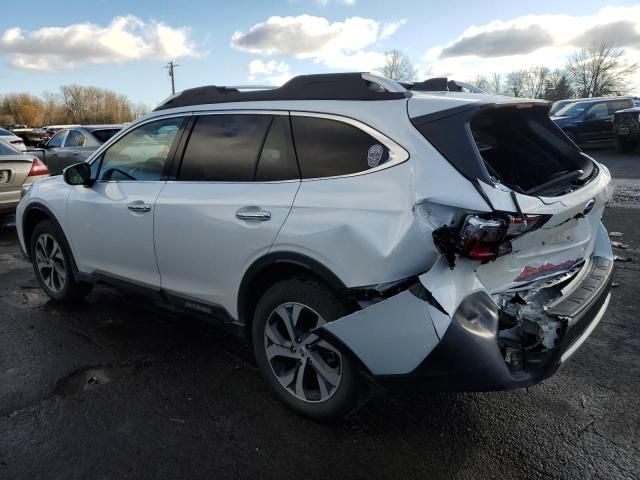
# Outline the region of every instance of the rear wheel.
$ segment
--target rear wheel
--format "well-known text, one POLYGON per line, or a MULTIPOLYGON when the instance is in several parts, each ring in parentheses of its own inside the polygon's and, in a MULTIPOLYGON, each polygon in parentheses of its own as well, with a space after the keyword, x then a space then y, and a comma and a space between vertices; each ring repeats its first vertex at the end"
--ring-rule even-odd
POLYGON ((638 145, 638 141, 630 141, 622 138, 616 135, 615 140, 616 151, 625 153, 633 151, 638 145))
POLYGON ((252 326, 252 338, 256 360, 271 386, 287 405, 302 415, 318 419, 344 416, 357 406, 361 391, 361 384, 357 367, 349 356, 312 332, 315 328, 349 313, 347 306, 325 286, 313 280, 293 279, 277 283, 265 292, 257 305, 252 326))
POLYGON ((49 297, 57 301, 77 301, 86 297, 91 292, 93 285, 75 280, 72 269, 71 255, 67 247, 62 234, 51 220, 44 220, 37 224, 31 236, 30 249, 30 255, 36 276, 42 288, 49 297))

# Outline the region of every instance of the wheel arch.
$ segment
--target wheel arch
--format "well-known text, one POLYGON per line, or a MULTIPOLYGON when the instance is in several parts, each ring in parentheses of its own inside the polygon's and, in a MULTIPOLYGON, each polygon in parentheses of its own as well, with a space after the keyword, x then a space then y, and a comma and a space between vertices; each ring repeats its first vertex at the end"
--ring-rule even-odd
POLYGON ((272 252, 258 259, 247 269, 240 284, 238 295, 238 319, 250 333, 251 324, 255 307, 262 294, 271 286, 279 281, 298 276, 311 276, 318 279, 339 294, 347 288, 337 275, 318 261, 305 255, 293 252, 272 252))
POLYGON ((44 220, 48 220, 52 221, 60 233, 62 242, 69 253, 71 258, 71 263, 74 279, 78 280, 78 270, 74 255, 63 228, 51 210, 46 205, 36 202, 27 206, 22 216, 22 223, 21 227, 27 256, 30 256, 30 252, 31 238, 34 230, 37 224, 44 220))

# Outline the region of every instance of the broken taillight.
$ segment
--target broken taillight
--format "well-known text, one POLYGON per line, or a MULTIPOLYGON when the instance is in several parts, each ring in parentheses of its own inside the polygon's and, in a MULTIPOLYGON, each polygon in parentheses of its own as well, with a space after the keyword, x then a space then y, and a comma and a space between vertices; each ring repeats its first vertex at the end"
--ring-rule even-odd
POLYGON ((451 267, 453 267, 456 255, 485 263, 511 252, 511 240, 536 229, 546 222, 549 217, 544 215, 527 215, 497 214, 489 216, 467 215, 464 219, 460 228, 452 227, 442 227, 433 232, 434 241, 439 249, 446 257, 451 267))
POLYGON ((49 172, 47 166, 40 160, 34 157, 31 168, 28 174, 28 177, 47 175, 49 172))

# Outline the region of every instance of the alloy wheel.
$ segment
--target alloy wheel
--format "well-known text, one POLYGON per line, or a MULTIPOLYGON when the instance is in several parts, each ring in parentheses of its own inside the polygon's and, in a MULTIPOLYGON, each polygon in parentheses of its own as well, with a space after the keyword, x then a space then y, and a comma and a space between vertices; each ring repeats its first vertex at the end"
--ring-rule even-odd
POLYGON ((36 265, 40 276, 45 285, 52 291, 57 293, 63 290, 66 280, 65 260, 60 246, 54 237, 48 234, 44 233, 37 238, 35 249, 36 265))
POLYGON ((297 398, 306 402, 324 402, 334 395, 342 379, 342 354, 327 342, 311 332, 316 328, 326 323, 322 316, 308 306, 293 301, 276 307, 269 316, 265 325, 264 338, 264 346, 267 360, 275 376, 281 385, 297 398))

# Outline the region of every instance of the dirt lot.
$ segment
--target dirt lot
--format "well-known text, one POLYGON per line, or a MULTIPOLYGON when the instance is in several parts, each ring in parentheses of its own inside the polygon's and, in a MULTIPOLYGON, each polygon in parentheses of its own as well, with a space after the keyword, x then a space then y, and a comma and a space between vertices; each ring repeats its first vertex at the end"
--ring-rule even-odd
POLYGON ((564 369, 543 384, 526 390, 481 394, 428 394, 414 391, 374 400, 352 417, 337 425, 322 425, 296 417, 271 394, 241 342, 195 320, 169 315, 130 296, 105 287, 97 288, 85 304, 67 308, 50 303, 38 289, 30 265, 20 259, 15 230, 10 226, 0 227, 0 479, 62 478, 66 479, 151 478, 544 478, 579 479, 640 478, 640 295, 640 202, 635 193, 640 182, 640 154, 621 156, 602 150, 591 152, 609 165, 615 178, 627 178, 632 192, 604 214, 608 229, 625 233, 619 240, 629 247, 615 252, 633 261, 617 263, 612 305, 602 323, 564 369))

